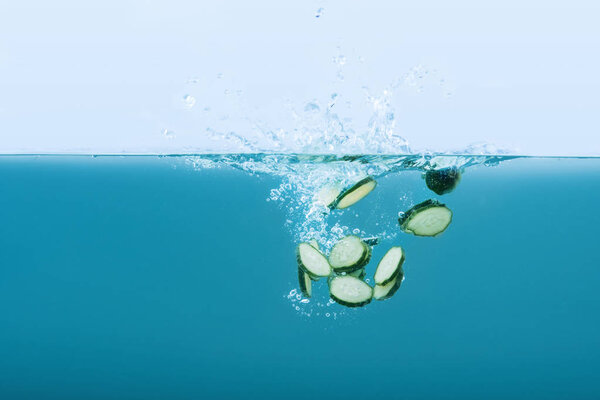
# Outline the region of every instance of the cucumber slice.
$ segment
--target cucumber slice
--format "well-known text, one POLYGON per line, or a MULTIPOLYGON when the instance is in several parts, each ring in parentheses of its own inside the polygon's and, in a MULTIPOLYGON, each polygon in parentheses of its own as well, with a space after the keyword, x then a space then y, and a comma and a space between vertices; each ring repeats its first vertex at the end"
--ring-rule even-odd
POLYGON ((400 227, 404 232, 411 233, 417 236, 436 236, 444 231, 448 227, 452 220, 452 211, 443 204, 435 200, 430 199, 417 205, 405 212, 403 216, 399 218, 400 227))
POLYGON ((318 250, 308 243, 300 243, 297 248, 297 259, 299 267, 305 272, 313 278, 328 277, 331 273, 331 267, 325 256, 318 250))
POLYGON ((371 248, 364 243, 359 237, 352 235, 343 238, 334 245, 329 256, 329 263, 336 272, 351 272, 362 268, 369 262, 371 254, 371 248))
POLYGON ((312 295, 312 282, 310 277, 303 269, 299 267, 298 270, 298 274, 299 286, 301 291, 305 297, 310 298, 312 295))
POLYGON ((356 203, 360 200, 366 196, 375 188, 377 184, 375 180, 371 176, 363 179, 354 185, 345 190, 336 198, 331 207, 331 208, 344 209, 356 203))
POLYGON ((315 248, 315 249, 320 250, 320 247, 318 242, 314 239, 313 239, 308 242, 308 243, 315 248))
POLYGON ((373 296, 373 289, 363 281, 355 277, 345 275, 347 276, 339 276, 332 279, 329 284, 330 294, 332 299, 342 305, 350 307, 359 307, 368 304, 371 300, 373 296))
POLYGON ((362 280, 366 277, 366 272, 364 268, 362 268, 355 271, 348 273, 347 274, 347 275, 355 277, 362 280))
POLYGON ((397 277, 402 267, 405 257, 402 247, 398 246, 396 247, 392 247, 382 258, 378 265, 374 276, 374 280, 376 285, 384 286, 397 277))
POLYGON ((393 279, 385 285, 375 285, 373 292, 373 298, 377 300, 385 300, 391 298, 396 292, 399 289, 404 278, 404 273, 403 275, 402 269, 399 274, 393 279))
POLYGON ((339 196, 342 191, 342 187, 338 182, 333 184, 327 185, 321 188, 314 198, 315 203, 325 206, 329 208, 335 208, 334 203, 339 196))
POLYGON ((437 170, 430 170, 425 173, 425 181, 428 188, 437 194, 441 195, 452 192, 458 184, 461 178, 461 174, 459 169, 455 167, 450 167, 437 170))

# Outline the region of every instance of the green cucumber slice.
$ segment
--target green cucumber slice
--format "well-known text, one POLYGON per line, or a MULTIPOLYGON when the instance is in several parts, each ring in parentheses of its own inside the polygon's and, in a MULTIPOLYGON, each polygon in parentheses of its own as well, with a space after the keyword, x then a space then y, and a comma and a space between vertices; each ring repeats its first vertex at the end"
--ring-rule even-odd
POLYGON ((299 267, 305 272, 313 278, 328 277, 331 273, 331 267, 325 256, 318 250, 308 243, 300 243, 297 248, 296 254, 299 267))
POLYGON ((347 274, 347 275, 355 277, 362 280, 366 277, 366 273, 365 268, 362 268, 355 271, 348 273, 347 274))
POLYGON ((425 181, 428 188, 437 194, 441 195, 452 192, 458 184, 461 178, 461 174, 459 169, 455 167, 449 167, 436 170, 430 170, 425 173, 425 181))
POLYGON ((330 295, 333 300, 342 305, 349 307, 358 307, 363 306, 369 303, 373 296, 373 289, 363 281, 353 276, 345 275, 347 276, 338 276, 332 279, 329 284, 330 295))
POLYGON ((374 280, 376 285, 384 286, 393 280, 398 275, 401 270, 405 257, 402 247, 398 246, 396 247, 392 247, 382 258, 378 265, 374 276, 374 280))
POLYGON ((338 182, 333 184, 329 184, 321 188, 318 193, 314 196, 315 203, 325 206, 329 208, 335 208, 334 204, 336 200, 339 196, 342 191, 342 187, 338 182))
POLYGON ((377 300, 385 300, 391 298, 396 292, 400 287, 404 277, 403 271, 399 271, 401 272, 393 279, 385 285, 375 285, 373 292, 373 298, 377 300))
POLYGON ((413 234, 417 236, 436 236, 443 232, 450 224, 452 220, 452 211, 443 204, 435 200, 431 199, 417 205, 405 212, 403 216, 399 218, 400 227, 404 232, 413 234))
POLYGON ((315 248, 315 249, 320 250, 320 247, 318 242, 314 239, 313 239, 308 242, 308 243, 315 248))
POLYGON ((312 282, 310 277, 303 269, 299 267, 298 270, 298 274, 299 286, 301 291, 305 297, 310 298, 312 295, 312 282))
POLYGON ((335 200, 332 204, 330 208, 344 209, 356 203, 365 197, 375 188, 377 184, 375 180, 371 177, 368 177, 361 180, 357 183, 342 192, 335 200))
POLYGON ((336 272, 351 272, 362 268, 369 262, 371 255, 371 248, 364 243, 358 236, 350 235, 343 238, 334 245, 329 256, 329 263, 336 272))

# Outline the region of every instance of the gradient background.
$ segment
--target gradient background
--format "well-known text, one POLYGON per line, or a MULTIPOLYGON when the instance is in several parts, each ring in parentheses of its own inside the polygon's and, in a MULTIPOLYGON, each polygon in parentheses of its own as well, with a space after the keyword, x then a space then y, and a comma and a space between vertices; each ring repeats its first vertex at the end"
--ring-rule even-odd
POLYGON ((334 90, 355 104, 351 115, 358 121, 368 115, 361 86, 368 86, 373 93, 380 93, 390 83, 418 66, 430 71, 421 88, 405 88, 394 95, 398 131, 417 149, 461 150, 471 143, 483 141, 527 155, 600 155, 598 91, 600 87, 600 3, 592 0, 547 1, 531 0, 478 1, 474 0, 372 1, 311 0, 303 1, 133 1, 129 0, 81 1, 1 0, 0 5, 0 152, 186 152, 207 150, 206 127, 244 132, 249 124, 224 118, 233 115, 252 115, 270 127, 286 126, 281 104, 287 99, 296 104, 315 99, 325 103, 334 90), (331 59, 342 53, 346 58, 343 83, 337 77, 338 67, 331 59), (190 111, 182 105, 181 97, 192 93, 198 102, 190 111), (165 128, 175 133, 169 138, 162 133, 165 128), (317 9, 324 8, 321 16, 316 19, 317 9))

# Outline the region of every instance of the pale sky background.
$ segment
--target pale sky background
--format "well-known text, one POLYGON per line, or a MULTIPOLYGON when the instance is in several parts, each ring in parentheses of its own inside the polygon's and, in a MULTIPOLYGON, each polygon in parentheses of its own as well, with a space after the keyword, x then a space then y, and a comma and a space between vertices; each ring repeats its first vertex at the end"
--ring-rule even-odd
POLYGON ((407 139, 414 150, 457 151, 479 141, 525 155, 600 155, 600 2, 596 0, 543 1, 535 0, 452 0, 397 1, 303 0, 209 1, 200 0, 144 1, 122 0, 86 1, 0 0, 0 153, 27 152, 70 152, 91 153, 114 152, 202 152, 213 148, 205 129, 231 130, 242 136, 249 127, 259 125, 273 129, 294 126, 289 117, 290 108, 299 109, 312 100, 324 107, 334 92, 351 105, 346 112, 355 122, 354 130, 360 131, 372 110, 365 100, 363 85, 376 96, 399 79, 403 82, 390 97, 396 121, 395 131, 407 139), (184 102, 185 94, 195 98, 194 104, 184 102))

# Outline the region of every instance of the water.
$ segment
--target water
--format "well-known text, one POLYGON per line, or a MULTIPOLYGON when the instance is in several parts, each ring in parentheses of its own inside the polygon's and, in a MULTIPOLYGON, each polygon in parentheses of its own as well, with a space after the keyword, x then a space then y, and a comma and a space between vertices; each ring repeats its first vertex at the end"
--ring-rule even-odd
POLYGON ((594 208, 600 197, 600 159, 478 157, 392 156, 335 157, 331 156, 224 155, 218 156, 170 157, 0 156, 0 398, 91 399, 305 398, 504 399, 590 399, 600 397, 600 254, 597 250, 600 215, 594 208), (367 271, 371 280, 376 263, 390 246, 401 244, 406 251, 405 280, 393 298, 352 310, 328 301, 326 282, 317 282, 311 300, 299 296, 294 251, 297 242, 315 235, 326 251, 337 238, 351 232, 381 237, 367 271), (449 229, 437 238, 418 238, 399 231, 398 213, 427 198, 438 198, 455 212, 449 229), (351 181, 367 174, 377 176, 378 186, 369 196, 345 211, 325 212, 314 204, 312 196, 319 186, 334 180, 351 181), (440 197, 426 189, 421 170, 455 164, 465 171, 456 191, 440 197))

